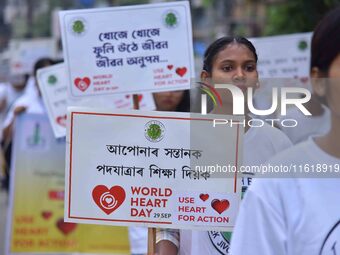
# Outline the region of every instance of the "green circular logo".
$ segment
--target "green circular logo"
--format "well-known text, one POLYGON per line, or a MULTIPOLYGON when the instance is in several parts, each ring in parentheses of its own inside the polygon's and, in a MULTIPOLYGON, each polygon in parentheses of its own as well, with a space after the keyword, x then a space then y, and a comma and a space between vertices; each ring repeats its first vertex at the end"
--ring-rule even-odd
POLYGON ((48 78, 48 84, 51 85, 55 85, 57 82, 57 77, 54 75, 50 75, 48 78))
POLYGON ((164 15, 164 23, 166 27, 170 28, 174 28, 178 26, 179 22, 179 15, 173 10, 168 10, 164 15))
POLYGON ((153 121, 149 121, 145 126, 145 136, 149 141, 154 142, 158 142, 162 140, 164 136, 165 127, 164 126, 161 122, 155 120, 153 121))
POLYGON ((74 22, 72 28, 74 32, 79 34, 83 32, 84 32, 85 27, 82 21, 78 20, 74 22))
POLYGON ((301 51, 307 50, 306 49, 308 48, 308 44, 307 41, 303 40, 301 40, 300 42, 299 40, 298 47, 301 51))
POLYGON ((70 23, 69 28, 73 35, 79 36, 84 35, 87 29, 86 21, 83 18, 79 17, 78 18, 74 18, 70 23))

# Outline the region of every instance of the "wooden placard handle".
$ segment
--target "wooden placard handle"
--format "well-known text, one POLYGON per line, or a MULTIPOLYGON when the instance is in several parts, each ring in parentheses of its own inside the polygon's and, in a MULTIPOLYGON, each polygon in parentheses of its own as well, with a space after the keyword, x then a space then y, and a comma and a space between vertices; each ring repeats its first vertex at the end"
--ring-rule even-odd
POLYGON ((133 94, 133 109, 138 110, 140 109, 139 100, 139 95, 137 94, 133 94))
POLYGON ((153 255, 155 254, 156 238, 156 228, 148 228, 148 250, 147 254, 149 255, 153 255))

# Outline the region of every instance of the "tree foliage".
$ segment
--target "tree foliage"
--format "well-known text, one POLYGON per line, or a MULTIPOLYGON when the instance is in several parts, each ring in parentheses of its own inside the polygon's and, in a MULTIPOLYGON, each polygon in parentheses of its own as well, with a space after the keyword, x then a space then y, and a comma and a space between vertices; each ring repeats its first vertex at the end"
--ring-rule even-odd
POLYGON ((265 35, 270 35, 285 34, 303 32, 308 32, 313 30, 320 19, 330 10, 335 7, 340 5, 340 0, 287 0, 282 3, 270 6, 267 9, 267 20, 264 32, 265 35))

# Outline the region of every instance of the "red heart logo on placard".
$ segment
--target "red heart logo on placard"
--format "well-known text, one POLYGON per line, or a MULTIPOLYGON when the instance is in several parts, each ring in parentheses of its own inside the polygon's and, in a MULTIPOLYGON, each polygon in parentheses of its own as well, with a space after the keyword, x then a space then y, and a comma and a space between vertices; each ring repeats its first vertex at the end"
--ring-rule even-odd
POLYGON ((167 67, 170 71, 171 69, 172 71, 173 65, 167 65, 167 67))
POLYGON ((92 194, 93 199, 99 208, 101 208, 105 213, 109 215, 110 214, 118 208, 124 201, 126 196, 125 191, 121 186, 114 186, 109 189, 106 186, 102 185, 98 185, 93 189, 92 194))
POLYGON ((138 95, 138 101, 141 102, 143 98, 143 95, 139 94, 141 95, 138 95))
POLYGON ((200 194, 200 196, 199 196, 202 201, 206 201, 209 197, 209 195, 207 194, 200 194))
POLYGON ((42 217, 46 220, 47 220, 52 216, 52 212, 50 211, 43 211, 41 214, 42 217))
POLYGON ((228 200, 224 200, 214 199, 211 203, 212 208, 220 214, 222 213, 229 208, 230 204, 228 200))
POLYGON ((56 225, 59 230, 65 235, 67 235, 74 231, 76 229, 77 225, 76 223, 70 223, 64 222, 63 218, 61 218, 57 221, 56 225))
POLYGON ((83 92, 90 86, 91 80, 87 77, 83 77, 85 78, 76 78, 74 81, 75 86, 80 90, 83 92))
POLYGON ((64 127, 66 127, 66 123, 67 115, 63 115, 65 116, 59 116, 56 118, 56 122, 60 125, 64 127))
POLYGON ((178 68, 177 67, 176 72, 179 76, 183 77, 187 71, 187 68, 185 67, 181 67, 183 68, 178 68))

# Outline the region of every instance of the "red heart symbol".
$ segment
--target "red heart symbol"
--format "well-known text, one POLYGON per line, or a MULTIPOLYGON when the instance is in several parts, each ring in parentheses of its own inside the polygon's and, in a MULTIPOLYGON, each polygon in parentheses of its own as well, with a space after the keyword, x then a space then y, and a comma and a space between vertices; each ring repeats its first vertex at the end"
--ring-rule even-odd
POLYGON ((173 65, 167 65, 167 67, 170 71, 171 69, 172 71, 173 65))
POLYGON ((41 214, 42 217, 46 220, 47 220, 52 216, 52 212, 50 211, 43 211, 41 214))
POLYGON ((76 223, 70 223, 64 222, 63 218, 61 218, 57 221, 56 225, 59 230, 65 235, 67 235, 72 232, 76 229, 77 225, 76 223))
POLYGON ((202 201, 206 201, 209 197, 209 195, 207 194, 200 194, 200 196, 199 196, 202 201))
POLYGON ((143 95, 138 95, 138 101, 141 102, 143 98, 143 95))
POLYGON ((211 203, 212 208, 220 214, 222 213, 229 208, 230 204, 228 200, 224 200, 214 199, 211 203))
POLYGON ((67 115, 63 115, 65 116, 59 116, 56 118, 56 122, 60 125, 64 127, 66 127, 66 123, 67 115))
POLYGON ((74 81, 75 86, 80 90, 83 92, 90 86, 91 80, 87 77, 83 77, 85 78, 76 78, 74 81))
POLYGON ((178 68, 177 67, 176 72, 179 76, 183 77, 187 71, 187 68, 185 67, 181 67, 183 68, 178 68))
POLYGON ((125 193, 124 189, 120 186, 114 186, 109 189, 106 186, 102 185, 98 185, 93 189, 92 194, 93 199, 99 208, 101 208, 105 213, 109 215, 110 214, 118 208, 124 201, 126 196, 125 193))

